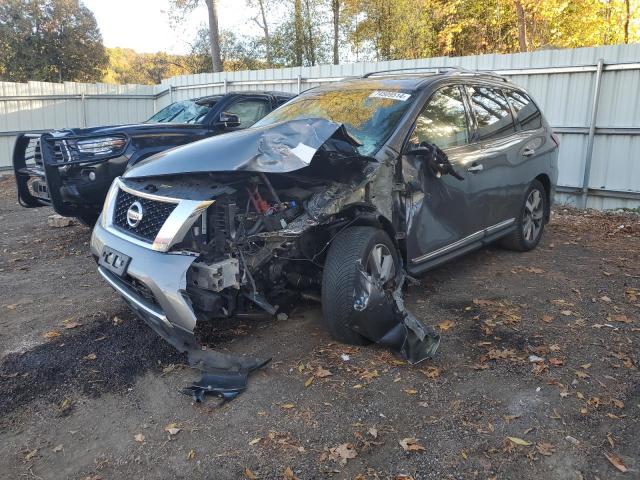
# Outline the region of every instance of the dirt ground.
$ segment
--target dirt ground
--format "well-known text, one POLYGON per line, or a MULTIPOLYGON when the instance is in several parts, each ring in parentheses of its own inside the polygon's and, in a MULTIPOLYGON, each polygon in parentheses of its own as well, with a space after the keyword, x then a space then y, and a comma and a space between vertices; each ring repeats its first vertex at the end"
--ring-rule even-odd
POLYGON ((523 254, 489 247, 433 271, 406 292, 407 305, 426 323, 436 326, 444 338, 434 360, 412 367, 379 347, 355 348, 333 343, 320 327, 318 306, 302 304, 289 319, 237 325, 218 335, 215 349, 274 358, 270 365, 251 376, 247 392, 219 408, 213 398, 199 405, 178 391, 199 376, 185 365, 185 360, 130 314, 122 301, 100 279, 88 253, 89 229, 79 225, 63 228, 47 227, 48 208, 26 210, 17 205, 12 177, 0 180, 0 477, 11 479, 148 479, 152 478, 271 479, 595 479, 640 478, 640 375, 638 371, 640 336, 640 215, 584 213, 556 208, 539 249, 523 254))

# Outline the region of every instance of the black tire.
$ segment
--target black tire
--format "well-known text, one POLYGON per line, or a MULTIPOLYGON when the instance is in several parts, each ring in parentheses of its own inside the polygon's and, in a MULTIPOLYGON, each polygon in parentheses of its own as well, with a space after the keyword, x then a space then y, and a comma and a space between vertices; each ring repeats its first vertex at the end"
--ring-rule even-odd
POLYGON ((370 341, 350 328, 350 317, 353 312, 354 292, 357 271, 356 265, 359 260, 365 265, 373 248, 379 245, 386 246, 393 259, 393 269, 399 268, 398 255, 396 248, 386 232, 378 228, 366 226, 349 227, 335 237, 328 251, 324 266, 322 285, 322 299, 323 323, 333 339, 343 343, 354 345, 368 345, 370 341))
POLYGON ((76 217, 80 223, 88 227, 93 228, 99 216, 99 213, 89 212, 81 212, 76 215, 76 217))
POLYGON ((521 252, 533 250, 537 246, 541 239, 543 234, 547 216, 547 195, 544 186, 537 180, 533 180, 529 186, 523 198, 522 202, 516 222, 516 230, 500 240, 501 246, 508 249, 521 252), (528 217, 528 212, 527 203, 533 193, 537 191, 541 204, 541 212, 542 216, 539 220, 539 226, 532 238, 526 238, 525 229, 528 217))

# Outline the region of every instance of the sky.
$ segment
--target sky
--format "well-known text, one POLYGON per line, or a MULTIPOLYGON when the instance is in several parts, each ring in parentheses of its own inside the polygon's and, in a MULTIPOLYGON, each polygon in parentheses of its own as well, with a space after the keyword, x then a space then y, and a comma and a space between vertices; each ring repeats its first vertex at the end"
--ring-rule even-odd
MULTIPOLYGON (((199 8, 186 18, 177 30, 170 26, 168 12, 169 0, 81 0, 94 13, 106 47, 119 47, 130 48, 142 53, 152 53, 160 51, 176 54, 187 54, 190 49, 189 42, 192 41, 199 26, 207 23, 207 10, 203 0, 199 8)), ((230 29, 241 35, 255 36, 260 34, 260 30, 251 20, 252 14, 245 5, 244 0, 219 0, 219 30, 230 29)))

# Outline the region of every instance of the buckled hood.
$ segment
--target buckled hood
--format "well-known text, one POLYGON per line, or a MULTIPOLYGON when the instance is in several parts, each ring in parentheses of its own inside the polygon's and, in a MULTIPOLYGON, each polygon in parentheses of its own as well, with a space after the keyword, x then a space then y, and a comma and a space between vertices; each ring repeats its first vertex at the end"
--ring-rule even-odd
POLYGON ((160 153, 143 161, 128 171, 124 176, 128 178, 136 178, 204 172, 245 171, 256 171, 268 173, 279 173, 295 171, 308 166, 321 147, 331 139, 336 140, 332 146, 332 153, 352 158, 359 155, 356 147, 361 144, 350 135, 342 124, 319 118, 294 120, 243 130, 206 139, 160 153))

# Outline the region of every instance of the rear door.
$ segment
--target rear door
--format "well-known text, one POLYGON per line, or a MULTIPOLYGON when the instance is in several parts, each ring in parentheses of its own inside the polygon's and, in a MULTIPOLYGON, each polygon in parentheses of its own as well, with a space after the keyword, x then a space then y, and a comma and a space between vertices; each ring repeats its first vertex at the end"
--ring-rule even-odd
POLYGON ((437 145, 445 152, 456 170, 465 180, 459 180, 450 175, 438 177, 426 170, 418 158, 408 155, 403 157, 403 172, 407 186, 406 212, 407 232, 407 254, 410 270, 417 271, 436 258, 449 254, 480 238, 481 222, 478 217, 478 209, 474 202, 475 180, 466 169, 476 160, 480 152, 479 146, 470 143, 470 118, 465 103, 462 87, 458 85, 447 85, 436 90, 426 103, 418 118, 408 141, 407 150, 417 147, 424 142, 437 145))
POLYGON ((500 88, 488 85, 474 84, 466 86, 469 102, 475 125, 473 139, 480 147, 481 151, 479 157, 469 165, 467 171, 473 177, 476 188, 473 201, 479 209, 478 213, 483 227, 489 229, 489 233, 495 233, 513 225, 521 199, 522 191, 520 176, 518 171, 526 157, 521 156, 522 138, 518 133, 509 102, 500 88))

